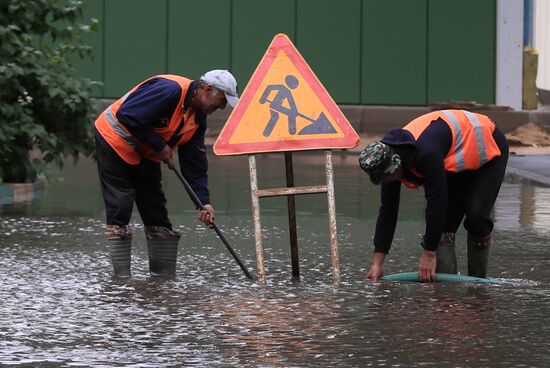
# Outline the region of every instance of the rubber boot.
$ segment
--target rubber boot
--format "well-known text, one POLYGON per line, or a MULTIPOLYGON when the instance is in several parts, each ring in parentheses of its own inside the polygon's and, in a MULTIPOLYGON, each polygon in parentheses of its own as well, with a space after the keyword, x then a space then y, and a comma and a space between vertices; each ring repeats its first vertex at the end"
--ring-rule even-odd
POLYGON ((178 245, 180 234, 168 227, 152 226, 146 226, 145 231, 147 239, 147 243, 149 260, 149 267, 151 276, 175 277, 178 245))
POLYGON ((440 241, 437 248, 436 255, 436 272, 441 273, 453 274, 457 274, 457 262, 455 248, 455 233, 446 232, 448 233, 442 233, 440 241))
POLYGON ((468 232, 467 245, 468 243, 468 275, 482 278, 486 278, 491 244, 492 244, 492 239, 491 234, 481 237, 475 236, 468 232))
POLYGON ((110 256, 114 273, 113 277, 130 277, 131 273, 130 269, 131 263, 131 251, 132 233, 129 226, 108 225, 107 232, 110 252, 110 256))

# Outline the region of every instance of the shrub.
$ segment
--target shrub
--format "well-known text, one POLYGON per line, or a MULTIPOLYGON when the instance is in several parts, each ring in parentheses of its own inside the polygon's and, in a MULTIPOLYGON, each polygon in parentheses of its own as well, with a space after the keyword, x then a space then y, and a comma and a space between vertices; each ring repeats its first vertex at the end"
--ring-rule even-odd
POLYGON ((31 182, 52 162, 62 167, 64 158, 72 157, 77 161, 79 153, 91 155, 93 144, 90 131, 90 122, 95 110, 90 94, 94 81, 76 77, 71 60, 77 57, 91 57, 91 48, 82 44, 82 36, 97 28, 97 20, 88 25, 77 23, 82 17, 82 3, 78 1, 42 0, 0 0, 0 176, 4 182, 31 182))

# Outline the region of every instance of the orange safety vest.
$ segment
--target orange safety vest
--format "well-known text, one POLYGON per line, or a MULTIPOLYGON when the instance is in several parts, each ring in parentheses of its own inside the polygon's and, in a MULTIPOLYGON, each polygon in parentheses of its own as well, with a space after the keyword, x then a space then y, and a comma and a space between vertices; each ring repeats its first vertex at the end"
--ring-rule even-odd
POLYGON ((499 148, 492 136, 496 126, 490 118, 484 115, 463 110, 443 110, 433 112, 420 116, 409 123, 403 128, 411 133, 416 140, 429 125, 434 121, 438 119, 444 120, 450 127, 452 134, 452 142, 451 147, 444 160, 445 170, 452 172, 460 172, 466 170, 474 170, 479 168, 492 159, 501 155, 499 148))
MULTIPOLYGON (((474 170, 479 168, 484 164, 492 159, 501 155, 501 152, 492 135, 496 127, 493 121, 488 117, 484 115, 463 110, 442 110, 432 112, 421 116, 408 123, 403 129, 407 130, 413 135, 416 140, 431 123, 438 119, 444 120, 450 127, 452 134, 452 142, 451 147, 444 160, 445 170, 452 172, 460 172, 466 170, 474 170)), ((409 188, 414 189, 420 186, 404 179, 400 181, 409 188)), ((418 176, 422 177, 416 172, 413 167, 413 173, 418 176)))
POLYGON ((181 123, 185 123, 183 127, 179 132, 180 138, 172 149, 189 141, 199 126, 195 120, 196 114, 196 109, 190 109, 184 111, 183 104, 187 91, 192 81, 184 77, 173 75, 156 75, 139 84, 122 97, 116 101, 100 114, 95 122, 95 126, 98 131, 106 141, 125 162, 132 165, 136 165, 140 163, 143 156, 154 161, 160 162, 155 156, 155 152, 150 146, 140 143, 116 117, 117 112, 122 104, 128 96, 144 83, 153 78, 163 78, 175 81, 180 85, 182 91, 178 106, 175 110, 168 123, 165 127, 153 128, 153 131, 158 134, 167 142, 171 139, 181 123))

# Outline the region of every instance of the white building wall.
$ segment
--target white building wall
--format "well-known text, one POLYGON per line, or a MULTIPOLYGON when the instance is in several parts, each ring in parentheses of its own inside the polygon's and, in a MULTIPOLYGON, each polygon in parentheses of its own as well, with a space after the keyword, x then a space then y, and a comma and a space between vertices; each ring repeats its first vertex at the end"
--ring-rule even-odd
POLYGON ((550 0, 535 0, 534 5, 534 30, 533 45, 538 52, 538 67, 536 84, 538 88, 550 90, 550 0))
POLYGON ((496 39, 496 89, 495 97, 497 105, 509 106, 517 110, 522 110, 522 78, 523 56, 523 1, 513 0, 497 0, 496 39))

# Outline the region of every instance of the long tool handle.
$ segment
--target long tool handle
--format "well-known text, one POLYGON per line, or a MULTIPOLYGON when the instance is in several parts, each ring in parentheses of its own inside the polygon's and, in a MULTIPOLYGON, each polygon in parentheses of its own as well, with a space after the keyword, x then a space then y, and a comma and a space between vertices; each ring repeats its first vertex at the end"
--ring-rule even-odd
MULTIPOLYGON (((248 279, 255 279, 249 272, 234 250, 228 242, 220 230, 213 221, 211 224, 218 236, 222 241, 244 273, 248 279)), ((189 195, 196 206, 197 207, 202 210, 206 210, 204 206, 193 190, 190 185, 177 168, 173 167, 172 169, 175 173, 184 186, 189 195)))

